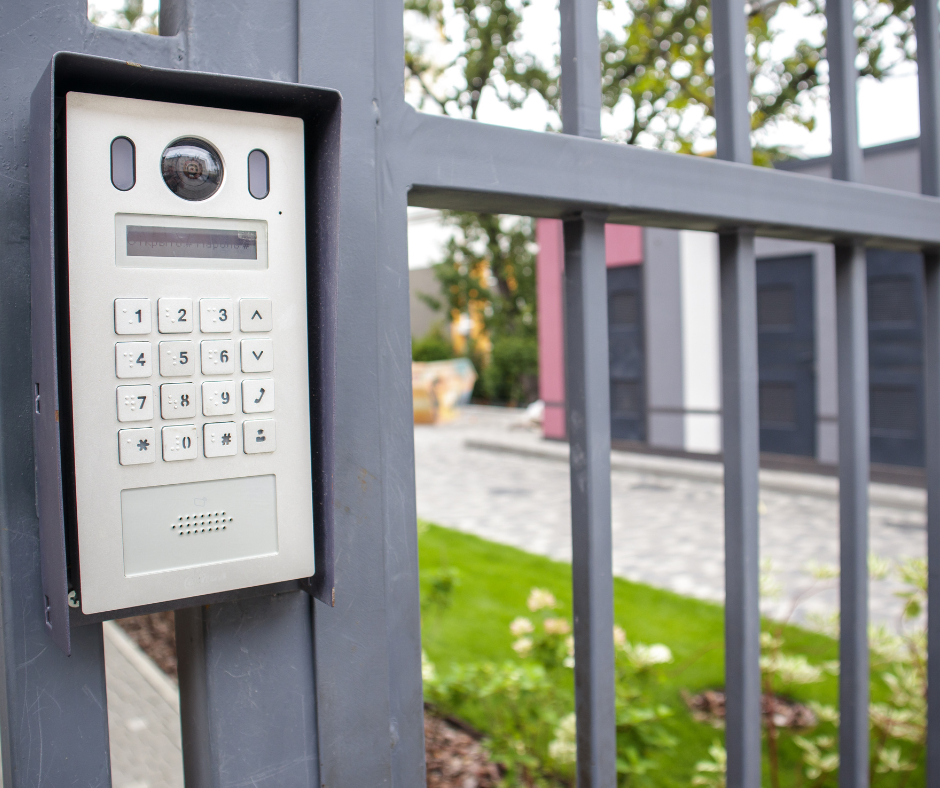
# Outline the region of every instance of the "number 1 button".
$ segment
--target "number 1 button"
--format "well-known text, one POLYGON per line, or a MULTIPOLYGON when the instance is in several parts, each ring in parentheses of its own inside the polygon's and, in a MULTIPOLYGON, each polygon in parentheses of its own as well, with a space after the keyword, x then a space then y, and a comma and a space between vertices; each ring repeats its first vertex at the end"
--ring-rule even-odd
POLYGON ((127 298, 129 299, 115 299, 114 306, 115 332, 120 335, 137 335, 150 333, 152 328, 151 301, 147 299, 127 298))
POLYGON ((159 298, 158 303, 158 329, 160 333, 191 333, 193 329, 192 300, 188 298, 159 298))

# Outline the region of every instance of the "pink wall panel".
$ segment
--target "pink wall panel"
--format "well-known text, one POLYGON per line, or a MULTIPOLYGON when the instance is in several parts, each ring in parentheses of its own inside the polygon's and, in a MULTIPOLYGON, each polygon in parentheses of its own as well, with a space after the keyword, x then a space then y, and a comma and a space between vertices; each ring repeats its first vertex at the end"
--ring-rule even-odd
POLYGON ((539 396, 545 403, 545 413, 543 421, 543 435, 548 438, 564 439, 566 435, 564 402, 565 392, 564 379, 563 288, 563 238, 561 221, 542 219, 537 221, 536 238, 539 248, 537 260, 537 288, 539 355, 539 396))
MULTIPOLYGON (((540 398, 546 403, 543 423, 543 437, 563 440, 566 436, 565 413, 563 299, 563 279, 564 257, 562 224, 561 220, 541 219, 537 221, 536 238, 539 248, 537 260, 537 281, 539 352, 539 384, 540 398)), ((607 225, 605 230, 607 268, 643 263, 643 228, 623 225, 607 225)))

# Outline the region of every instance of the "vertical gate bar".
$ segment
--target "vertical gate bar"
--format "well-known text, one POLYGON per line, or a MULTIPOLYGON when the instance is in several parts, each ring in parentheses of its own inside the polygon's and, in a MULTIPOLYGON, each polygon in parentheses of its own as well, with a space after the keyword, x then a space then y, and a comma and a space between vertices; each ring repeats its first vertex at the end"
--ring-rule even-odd
POLYGON ((575 650, 575 691, 577 726, 577 783, 580 788, 612 788, 616 783, 615 683, 614 679, 610 455, 609 372, 604 216, 582 215, 564 222, 566 334, 566 384, 567 426, 570 445, 570 475, 572 518, 572 574, 575 650))
MULTIPOLYGON (((924 251, 926 309, 925 314, 924 371, 925 381, 925 462, 927 489, 928 587, 927 785, 936 785, 940 779, 940 627, 928 613, 940 610, 940 251, 924 251)), ((920 121, 920 163, 921 193, 940 197, 940 14, 936 0, 915 0, 915 28, 917 47, 920 121)))
MULTIPOLYGON (((616 755, 611 509, 610 466, 610 421, 605 230, 604 215, 586 213, 564 220, 565 274, 566 398, 570 459, 572 530, 572 579, 575 651, 575 691, 577 730, 577 781, 579 788, 613 788, 616 783, 616 755)), ((564 133, 599 139, 601 101, 600 58, 596 0, 560 0, 562 117, 564 133)))
MULTIPOLYGON (((752 232, 740 230, 719 235, 722 318, 722 441, 724 461, 725 569, 725 649, 727 784, 733 788, 750 788, 761 784, 761 708, 759 582, 759 444, 756 300, 756 267, 752 232)), ((743 164, 752 164, 749 109, 750 87, 746 56, 747 20, 742 3, 731 0, 711 0, 715 74, 715 100, 718 158, 743 164)))
POLYGON ((869 724, 868 720, 869 678, 867 631, 868 613, 868 488, 869 466, 867 281, 865 249, 861 244, 836 245, 836 273, 839 424, 840 582, 840 785, 844 788, 865 788, 868 784, 869 724))
POLYGON ((756 301, 756 269, 753 234, 744 229, 719 236, 721 296, 722 402, 722 431, 724 466, 725 568, 725 639, 727 784, 736 788, 749 788, 760 785, 761 765, 761 705, 759 583, 759 493, 758 370, 756 301))
MULTIPOLYGON (((868 712, 869 695, 868 618, 868 501, 869 455, 867 321, 867 277, 864 245, 852 242, 836 244, 839 429, 840 527, 840 720, 839 741, 840 763, 839 778, 842 788, 865 788, 868 784, 869 727, 868 712)), ((832 139, 832 178, 857 182, 863 180, 863 159, 858 141, 855 60, 857 53, 852 0, 830 0, 826 5, 832 139)))
POLYGON ((927 785, 937 785, 940 778, 940 624, 929 613, 940 609, 940 254, 931 252, 924 254, 926 307, 925 312, 924 372, 925 376, 925 457, 927 492, 928 624, 927 729, 927 785))

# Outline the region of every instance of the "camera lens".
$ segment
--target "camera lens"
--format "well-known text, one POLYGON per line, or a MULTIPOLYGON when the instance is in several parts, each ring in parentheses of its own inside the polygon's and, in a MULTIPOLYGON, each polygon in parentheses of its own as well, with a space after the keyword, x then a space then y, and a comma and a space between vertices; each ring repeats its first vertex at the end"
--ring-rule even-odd
POLYGON ((190 201, 198 201, 206 199, 216 192, 221 184, 223 173, 223 167, 221 157, 216 149, 207 142, 194 138, 185 137, 176 140, 165 149, 162 156, 162 174, 166 184, 177 196, 190 201))

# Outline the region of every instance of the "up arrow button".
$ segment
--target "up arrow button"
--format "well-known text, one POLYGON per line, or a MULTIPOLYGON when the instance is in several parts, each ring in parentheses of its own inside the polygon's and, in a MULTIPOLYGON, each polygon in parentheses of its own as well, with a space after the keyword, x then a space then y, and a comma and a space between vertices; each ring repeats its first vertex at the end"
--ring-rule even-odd
POLYGON ((240 328, 242 332, 270 332, 273 327, 273 316, 272 303, 270 299, 251 298, 249 299, 241 299, 239 303, 240 321, 240 328))

